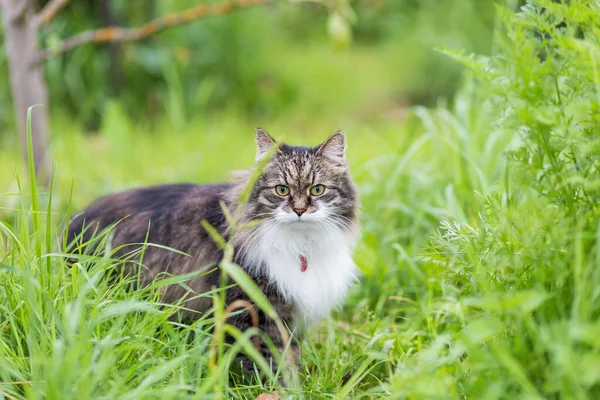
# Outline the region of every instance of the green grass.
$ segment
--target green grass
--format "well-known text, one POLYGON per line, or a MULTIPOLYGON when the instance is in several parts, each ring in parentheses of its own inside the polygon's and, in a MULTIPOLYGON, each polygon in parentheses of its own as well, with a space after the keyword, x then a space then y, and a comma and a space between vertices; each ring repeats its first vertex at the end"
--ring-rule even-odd
MULTIPOLYGON (((340 311, 312 330, 304 345, 300 384, 284 391, 292 398, 495 399, 594 399, 600 397, 600 151, 598 101, 600 84, 598 7, 582 1, 566 5, 541 0, 520 14, 506 13, 493 58, 477 58, 451 54, 471 70, 451 106, 412 109, 403 120, 367 106, 377 97, 387 106, 393 105, 393 94, 384 83, 397 79, 381 72, 386 69, 368 58, 364 49, 341 56, 356 63, 357 75, 336 76, 339 59, 314 49, 306 57, 323 60, 322 75, 315 65, 305 73, 318 83, 305 89, 295 110, 269 120, 264 129, 293 143, 312 144, 340 127, 348 131, 349 157, 361 193, 363 237, 355 258, 364 274, 340 311), (322 104, 309 92, 319 86, 329 89, 322 104), (548 40, 537 39, 531 28, 548 34, 548 40), (565 20, 569 29, 555 28, 559 20, 565 20), (335 89, 343 99, 333 107, 335 89), (543 62, 538 57, 541 50, 550 54, 543 62), (359 85, 346 87, 365 74, 359 85), (582 40, 575 26, 586 33, 582 40)), ((231 398, 250 399, 267 390, 281 389, 277 383, 228 380, 227 360, 249 342, 244 339, 228 351, 206 333, 209 326, 222 324, 222 312, 187 327, 173 326, 150 290, 126 291, 127 282, 109 280, 105 272, 116 264, 105 258, 92 267, 87 259, 70 269, 56 251, 68 209, 76 211, 98 196, 128 187, 170 181, 212 182, 224 179, 228 171, 249 166, 253 158, 253 132, 257 122, 231 110, 178 126, 168 118, 160 129, 150 131, 128 119, 117 103, 112 105, 99 135, 83 137, 69 120, 53 115, 53 154, 57 164, 52 197, 40 192, 38 205, 31 201, 30 186, 10 173, 14 161, 18 177, 25 176, 15 153, 0 153, 0 184, 5 194, 0 199, 0 393, 7 398, 231 398), (222 356, 216 364, 210 360, 217 349, 222 356), (50 197, 52 214, 45 213, 50 197)), ((301 80, 294 54, 282 58, 282 73, 301 80)))
MULTIPOLYGON (((403 320, 404 297, 421 302, 423 273, 415 255, 439 220, 449 217, 474 218, 478 204, 475 189, 484 190, 502 174, 500 151, 505 141, 472 140, 468 153, 454 145, 462 134, 483 128, 484 121, 448 113, 445 109, 431 111, 419 109, 425 130, 412 119, 403 124, 375 121, 372 128, 348 132, 349 155, 362 196, 364 240, 357 252, 357 261, 364 273, 363 282, 355 288, 343 310, 314 330, 304 347, 303 394, 308 398, 386 396, 388 391, 382 384, 393 371, 398 355, 420 349, 417 330, 409 329, 403 320), (488 163, 488 176, 472 175, 469 164, 488 163), (454 178, 465 175, 459 183, 454 178)), ((11 300, 4 312, 11 316, 4 321, 7 348, 3 354, 10 361, 1 372, 3 382, 37 381, 35 385, 5 385, 1 388, 11 396, 89 397, 186 397, 188 390, 199 398, 209 398, 206 390, 221 392, 226 397, 252 398, 265 389, 259 385, 230 388, 225 381, 225 370, 208 371, 209 338, 203 331, 212 321, 179 331, 170 325, 148 292, 128 293, 125 284, 112 285, 101 272, 115 266, 107 259, 87 271, 87 262, 71 271, 56 253, 45 251, 44 234, 37 236, 25 227, 30 221, 28 194, 19 195, 2 198, 21 212, 7 211, 2 238, 6 248, 3 297, 11 300), (25 335, 38 326, 32 334, 45 338, 32 349, 25 335), (24 299, 31 311, 19 308, 18 299, 24 299), (50 272, 44 267, 49 259, 53 263, 50 272), (193 332, 199 335, 192 342, 187 339, 193 332), (44 257, 36 264, 38 250, 44 257)), ((51 231, 51 244, 56 247, 66 209, 79 210, 97 196, 137 185, 184 180, 202 182, 222 180, 230 169, 249 167, 254 156, 253 125, 239 118, 228 118, 226 124, 198 124, 174 135, 153 133, 150 140, 135 140, 143 134, 115 109, 100 137, 86 138, 61 128, 55 138, 53 151, 58 161, 50 225, 39 222, 51 231)), ((272 133, 285 132, 287 140, 296 143, 316 143, 328 134, 329 121, 315 121, 298 132, 286 128, 286 121, 276 121, 272 133)), ((467 90, 458 98, 470 105, 471 92, 467 90)))

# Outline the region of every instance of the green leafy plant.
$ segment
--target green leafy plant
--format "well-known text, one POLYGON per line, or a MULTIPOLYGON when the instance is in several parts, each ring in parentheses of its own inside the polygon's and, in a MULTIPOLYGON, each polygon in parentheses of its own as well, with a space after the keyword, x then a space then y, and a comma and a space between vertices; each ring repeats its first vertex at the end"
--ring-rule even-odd
MULTIPOLYGON (((454 391, 455 395, 479 398, 596 398, 600 389, 600 352, 594 337, 598 334, 600 282, 599 256, 600 236, 599 169, 600 139, 597 113, 599 76, 596 56, 600 51, 599 42, 598 5, 583 1, 556 3, 542 0, 529 2, 517 14, 502 9, 503 29, 498 38, 497 54, 491 57, 476 57, 447 52, 469 67, 478 79, 478 90, 488 96, 494 120, 490 126, 515 131, 521 140, 506 150, 507 164, 502 186, 486 194, 481 201, 485 209, 477 220, 465 225, 461 220, 445 222, 424 252, 426 273, 430 282, 435 282, 433 294, 437 320, 430 349, 439 357, 432 371, 448 370, 455 378, 437 386, 442 391, 454 391), (444 347, 436 346, 441 336, 446 336, 444 347)), ((404 391, 424 390, 416 385, 404 391)), ((399 372, 395 382, 406 375, 399 372)))

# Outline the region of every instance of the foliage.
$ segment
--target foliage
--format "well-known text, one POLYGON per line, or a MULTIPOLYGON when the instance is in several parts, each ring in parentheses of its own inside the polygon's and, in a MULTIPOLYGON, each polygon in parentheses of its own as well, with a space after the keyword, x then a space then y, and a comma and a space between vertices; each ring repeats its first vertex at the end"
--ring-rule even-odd
MULTIPOLYGON (((518 132, 520 143, 508 149, 506 170, 502 185, 482 198, 484 209, 478 221, 469 224, 459 220, 444 222, 424 254, 428 281, 433 287, 431 303, 436 311, 431 350, 439 357, 434 372, 448 371, 455 377, 437 384, 441 393, 453 392, 475 398, 596 398, 600 392, 600 353, 596 339, 598 335, 600 272, 598 247, 600 243, 600 172, 598 168, 600 149, 597 88, 600 83, 596 58, 599 50, 598 6, 584 1, 559 4, 548 1, 536 1, 528 4, 516 15, 502 9, 505 30, 498 41, 498 54, 490 58, 455 56, 469 66, 479 78, 480 90, 489 90, 494 119, 491 126, 518 132)), ((390 385, 399 389, 404 373, 400 373, 390 385)))
POLYGON ((431 50, 438 45, 464 49, 482 54, 490 54, 495 14, 494 3, 486 1, 434 0, 364 0, 354 2, 359 17, 355 29, 358 43, 386 43, 386 49, 399 65, 410 65, 404 73, 411 77, 411 84, 402 91, 401 95, 410 104, 432 105, 439 96, 452 96, 460 86, 460 78, 462 70, 458 64, 431 50))
MULTIPOLYGON (((143 41, 124 45, 89 45, 80 47, 47 63, 45 70, 52 111, 65 112, 80 121, 85 129, 95 131, 101 126, 107 100, 117 98, 123 102, 131 118, 138 119, 167 115, 184 123, 199 115, 205 117, 218 110, 237 108, 255 117, 274 117, 295 108, 303 83, 289 81, 277 68, 280 55, 292 51, 301 51, 305 45, 331 47, 325 28, 342 42, 346 30, 353 28, 356 46, 381 46, 387 56, 381 60, 399 75, 411 77, 395 96, 412 103, 430 104, 441 94, 450 97, 458 87, 460 69, 458 65, 432 51, 433 46, 443 44, 483 52, 488 52, 494 12, 491 4, 470 0, 431 0, 424 2, 385 0, 358 0, 351 3, 357 16, 353 26, 340 25, 340 15, 352 22, 352 13, 337 11, 342 1, 278 1, 268 7, 257 7, 217 17, 199 20, 187 25, 166 31, 143 41), (174 101, 180 104, 173 108, 174 101)), ((143 7, 131 7, 119 1, 71 1, 40 34, 40 46, 49 47, 60 40, 82 31, 108 25, 137 26, 151 19, 198 4, 198 1, 147 1, 143 7)), ((9 94, 6 60, 0 58, 0 93, 9 94)), ((8 106, 0 114, 0 121, 12 124, 12 114, 8 106)), ((2 103, 7 105, 11 102, 7 96, 2 103)))

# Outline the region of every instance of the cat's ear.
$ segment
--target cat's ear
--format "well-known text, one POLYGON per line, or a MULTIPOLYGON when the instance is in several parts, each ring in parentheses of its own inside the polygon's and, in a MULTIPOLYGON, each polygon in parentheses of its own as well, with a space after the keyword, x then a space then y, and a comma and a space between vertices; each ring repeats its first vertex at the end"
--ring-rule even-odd
POLYGON ((256 129, 256 142, 257 146, 256 153, 256 161, 260 160, 267 151, 273 146, 277 145, 275 141, 269 134, 260 127, 256 129))
POLYGON ((338 162, 343 163, 345 162, 346 142, 344 133, 342 131, 338 131, 330 136, 327 140, 317 147, 317 153, 323 156, 331 159, 338 162))

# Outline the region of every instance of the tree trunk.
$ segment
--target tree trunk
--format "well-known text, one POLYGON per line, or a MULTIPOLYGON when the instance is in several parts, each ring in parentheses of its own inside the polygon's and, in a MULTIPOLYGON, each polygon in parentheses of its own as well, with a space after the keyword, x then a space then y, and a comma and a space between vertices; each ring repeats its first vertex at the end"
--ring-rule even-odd
POLYGON ((49 160, 47 155, 49 132, 47 100, 47 90, 44 80, 42 66, 32 66, 32 61, 37 53, 37 29, 33 23, 34 9, 33 2, 29 0, 0 0, 3 18, 4 37, 9 69, 12 94, 20 140, 25 160, 27 160, 27 147, 26 118, 28 107, 37 104, 44 104, 44 107, 36 107, 32 113, 32 134, 35 168, 40 183, 47 183, 49 176, 49 160))

